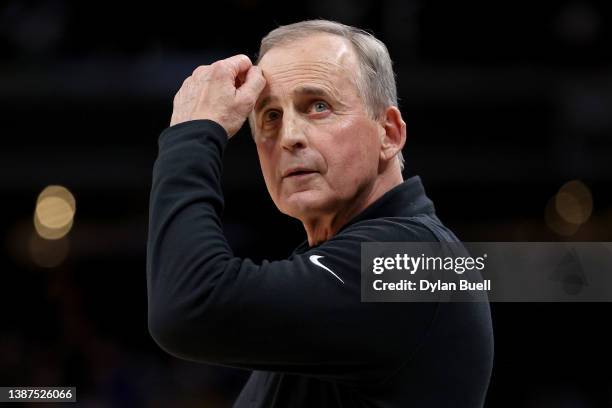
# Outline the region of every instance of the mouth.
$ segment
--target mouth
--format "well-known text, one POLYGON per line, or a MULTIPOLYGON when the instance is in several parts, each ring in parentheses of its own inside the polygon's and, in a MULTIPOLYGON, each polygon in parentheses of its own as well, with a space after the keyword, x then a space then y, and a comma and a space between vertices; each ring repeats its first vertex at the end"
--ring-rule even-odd
POLYGON ((297 168, 293 169, 290 169, 283 174, 283 178, 299 178, 318 173, 317 171, 303 168, 297 168))

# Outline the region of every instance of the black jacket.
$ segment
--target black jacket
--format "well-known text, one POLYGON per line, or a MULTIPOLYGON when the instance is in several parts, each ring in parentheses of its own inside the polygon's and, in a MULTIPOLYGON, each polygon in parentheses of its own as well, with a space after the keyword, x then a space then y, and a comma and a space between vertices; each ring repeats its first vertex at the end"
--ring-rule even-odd
POLYGON ((165 129, 159 137, 159 155, 154 167, 150 203, 147 269, 149 331, 160 347, 176 357, 194 361, 255 370, 235 403, 235 407, 479 407, 483 405, 491 373, 493 357, 493 335, 489 303, 368 303, 360 301, 360 242, 457 241, 456 237, 439 221, 418 177, 411 178, 388 192, 348 223, 331 239, 311 248, 305 241, 287 259, 259 264, 234 256, 224 236, 220 216, 223 206, 221 184, 222 156, 228 137, 221 125, 209 120, 192 120, 165 129))

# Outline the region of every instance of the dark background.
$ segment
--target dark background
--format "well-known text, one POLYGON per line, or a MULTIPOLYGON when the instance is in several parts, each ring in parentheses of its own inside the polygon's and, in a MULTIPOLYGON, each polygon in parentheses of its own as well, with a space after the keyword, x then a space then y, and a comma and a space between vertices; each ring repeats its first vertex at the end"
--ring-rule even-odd
MULTIPOLYGON (((152 340, 147 331, 145 259, 149 191, 158 135, 169 123, 174 95, 186 77, 198 66, 239 53, 255 54, 261 37, 278 25, 321 16, 368 29, 388 45, 397 73, 401 109, 408 126, 405 176, 420 174, 442 220, 465 241, 612 241, 612 31, 612 5, 587 1, 473 4, 462 2, 343 0, 309 1, 296 4, 254 0, 224 0, 224 7, 173 2, 140 5, 118 2, 49 0, 0 2, 0 112, 2 137, 0 151, 0 235, 2 246, 0 293, 0 386, 76 386, 79 402, 93 406, 230 406, 249 373, 181 361, 167 355, 152 340), (77 210, 74 225, 68 236, 56 242, 37 239, 31 222, 38 194, 49 184, 62 184, 75 194, 77 210), (573 233, 560 234, 546 222, 545 208, 563 184, 579 179, 592 193, 593 209, 589 219, 573 233), (41 267, 33 251, 68 255, 57 267, 41 267)), ((495 334, 495 365, 486 407, 612 407, 611 303, 557 304, 496 303, 492 305, 495 334)), ((259 168, 255 149, 246 128, 231 141, 225 157, 226 233, 237 255, 258 260, 284 258, 304 238, 301 224, 278 213, 268 195, 259 168)))

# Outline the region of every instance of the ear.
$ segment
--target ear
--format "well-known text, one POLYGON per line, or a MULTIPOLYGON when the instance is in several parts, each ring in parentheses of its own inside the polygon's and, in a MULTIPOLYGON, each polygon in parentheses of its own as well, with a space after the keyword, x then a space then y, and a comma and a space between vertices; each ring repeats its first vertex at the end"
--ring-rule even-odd
POLYGON ((406 125, 402 118, 401 113, 397 107, 393 106, 389 106, 386 110, 381 122, 381 126, 384 133, 381 134, 381 146, 380 159, 383 161, 388 161, 395 157, 398 152, 402 149, 406 141, 406 125))

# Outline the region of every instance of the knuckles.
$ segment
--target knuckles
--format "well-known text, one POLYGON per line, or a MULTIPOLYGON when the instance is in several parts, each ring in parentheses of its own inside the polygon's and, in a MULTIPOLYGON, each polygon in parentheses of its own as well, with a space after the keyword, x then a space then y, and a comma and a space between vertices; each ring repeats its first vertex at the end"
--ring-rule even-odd
POLYGON ((230 73, 230 69, 228 65, 228 64, 223 61, 217 61, 211 65, 210 68, 210 75, 215 78, 221 78, 226 76, 230 73))
POLYGON ((204 74, 208 71, 209 67, 208 65, 203 65, 199 66, 192 72, 192 76, 197 78, 198 77, 204 74))
POLYGON ((209 65, 202 65, 197 67, 192 73, 192 77, 196 79, 202 79, 210 75, 216 78, 223 77, 231 74, 235 65, 237 64, 237 60, 241 60, 257 70, 261 71, 260 67, 253 66, 249 57, 244 54, 237 54, 239 55, 222 60, 218 60, 209 65))

